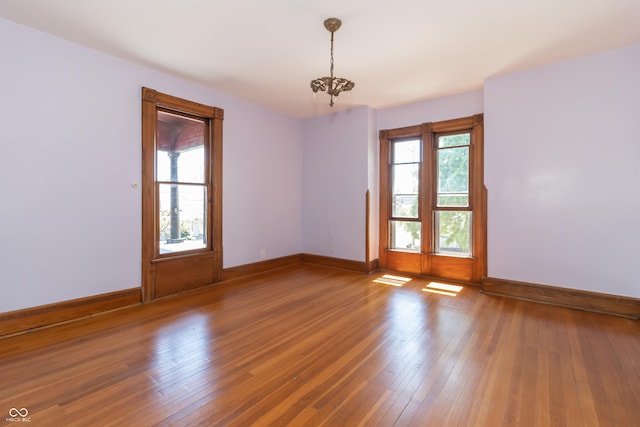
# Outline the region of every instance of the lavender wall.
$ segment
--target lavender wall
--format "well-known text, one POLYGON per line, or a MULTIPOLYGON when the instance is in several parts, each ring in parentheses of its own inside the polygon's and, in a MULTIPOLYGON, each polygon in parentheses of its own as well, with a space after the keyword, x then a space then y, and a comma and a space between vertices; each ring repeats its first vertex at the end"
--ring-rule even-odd
POLYGON ((640 236, 640 138, 637 130, 640 117, 640 45, 601 54, 492 78, 485 81, 485 179, 489 193, 488 254, 489 276, 634 297, 640 297, 640 285, 637 272, 640 236))
POLYGON ((299 121, 165 74, 82 47, 0 18, 0 45, 2 94, 0 100, 1 153, 0 182, 4 183, 0 207, 3 241, 0 247, 0 312, 13 310, 140 286, 141 241, 141 120, 140 89, 144 86, 225 109, 224 132, 223 235, 225 267, 258 261, 264 248, 268 258, 302 252, 301 193, 302 125, 299 121))
POLYGON ((0 202, 3 243, 0 247, 0 312, 23 308, 140 286, 141 197, 140 192, 140 90, 142 86, 225 109, 224 134, 223 239, 225 268, 276 257, 304 252, 360 261, 365 259, 365 192, 372 192, 371 255, 377 257, 378 130, 485 113, 486 181, 489 192, 489 272, 490 276, 638 297, 640 292, 632 267, 640 235, 636 214, 640 207, 640 148, 634 125, 640 116, 640 46, 488 79, 484 92, 480 90, 377 111, 365 106, 309 120, 296 120, 210 89, 58 39, 0 18, 1 83, 0 116, 2 160, 0 182, 6 183, 0 202))
POLYGON ((477 90, 444 97, 436 98, 396 107, 379 110, 377 119, 379 129, 390 129, 417 125, 428 122, 434 122, 470 116, 475 114, 482 113, 484 107, 483 102, 483 90, 477 90))
POLYGON ((304 120, 303 171, 303 251, 308 253, 358 261, 365 261, 365 199, 369 181, 369 157, 371 109, 367 107, 362 107, 310 119, 304 120))

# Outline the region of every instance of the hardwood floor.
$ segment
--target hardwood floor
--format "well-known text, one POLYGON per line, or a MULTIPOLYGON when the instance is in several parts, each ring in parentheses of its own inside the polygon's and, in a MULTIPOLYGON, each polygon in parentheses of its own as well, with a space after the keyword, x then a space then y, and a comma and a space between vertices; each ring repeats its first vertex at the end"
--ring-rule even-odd
POLYGON ((312 266, 296 266, 72 323, 0 340, 0 425, 11 425, 9 410, 27 408, 31 426, 177 425, 246 426, 250 425, 375 426, 640 426, 640 322, 626 319, 480 294, 479 288, 465 287, 451 295, 423 291, 429 281, 414 278, 401 287, 375 282, 383 273, 365 275, 312 266))

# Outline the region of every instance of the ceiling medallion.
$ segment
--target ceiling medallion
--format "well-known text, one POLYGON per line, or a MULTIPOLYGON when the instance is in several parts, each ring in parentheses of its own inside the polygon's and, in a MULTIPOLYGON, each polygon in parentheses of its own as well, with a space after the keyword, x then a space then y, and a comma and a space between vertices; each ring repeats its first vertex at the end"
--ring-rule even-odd
POLYGON ((342 23, 340 19, 336 18, 329 18, 324 21, 324 26, 331 34, 331 52, 330 73, 330 77, 322 77, 315 79, 310 82, 310 86, 315 95, 318 91, 325 92, 330 96, 330 107, 333 107, 334 103, 334 97, 336 97, 343 92, 350 92, 356 84, 348 79, 338 77, 334 77, 334 32, 340 28, 342 23))

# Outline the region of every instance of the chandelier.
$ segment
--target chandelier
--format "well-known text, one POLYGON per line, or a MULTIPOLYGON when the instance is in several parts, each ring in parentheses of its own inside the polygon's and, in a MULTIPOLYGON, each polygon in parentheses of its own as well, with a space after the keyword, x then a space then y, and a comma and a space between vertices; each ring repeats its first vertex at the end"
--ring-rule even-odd
POLYGON ((336 18, 329 18, 324 21, 324 25, 327 30, 331 32, 331 52, 330 73, 330 77, 322 77, 315 79, 310 82, 310 86, 314 93, 317 93, 318 91, 325 92, 330 96, 330 107, 333 107, 334 103, 334 97, 345 91, 350 92, 356 84, 348 79, 338 77, 334 77, 334 32, 340 28, 342 23, 340 19, 336 18))

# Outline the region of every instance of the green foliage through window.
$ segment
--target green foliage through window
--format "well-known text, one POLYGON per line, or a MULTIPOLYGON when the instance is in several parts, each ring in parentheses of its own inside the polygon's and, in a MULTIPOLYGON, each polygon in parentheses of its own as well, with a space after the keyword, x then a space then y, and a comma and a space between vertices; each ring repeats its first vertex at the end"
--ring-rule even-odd
POLYGON ((436 225, 437 229, 438 241, 437 253, 442 253, 446 252, 467 255, 471 254, 471 211, 438 211, 436 214, 437 218, 436 225))

